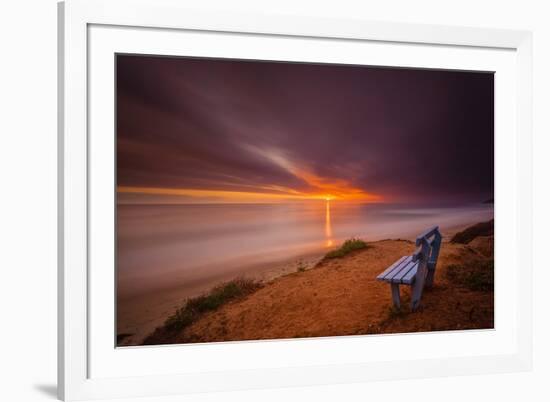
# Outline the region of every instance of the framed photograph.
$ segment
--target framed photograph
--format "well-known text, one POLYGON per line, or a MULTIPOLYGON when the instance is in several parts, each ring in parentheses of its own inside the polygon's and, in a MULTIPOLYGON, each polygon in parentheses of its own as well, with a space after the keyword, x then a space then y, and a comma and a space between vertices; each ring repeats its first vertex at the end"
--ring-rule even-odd
POLYGON ((530 370, 531 360, 531 38, 530 32, 268 15, 247 15, 189 9, 171 0, 104 1, 73 0, 59 3, 59 396, 66 400, 167 395, 180 393, 530 370))

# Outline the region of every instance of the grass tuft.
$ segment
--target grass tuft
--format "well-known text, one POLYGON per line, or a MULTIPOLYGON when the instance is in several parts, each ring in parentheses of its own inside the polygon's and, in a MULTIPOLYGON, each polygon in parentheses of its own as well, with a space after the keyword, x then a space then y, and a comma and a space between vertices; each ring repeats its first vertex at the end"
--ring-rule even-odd
POLYGON ((494 260, 479 260, 465 265, 455 264, 447 266, 446 275, 447 279, 452 282, 466 287, 471 290, 478 291, 492 291, 494 288, 494 260))
POLYGON ((326 254, 324 258, 329 259, 336 258, 340 258, 356 250, 363 249, 370 247, 366 242, 360 239, 352 238, 347 240, 343 243, 341 247, 326 254))
POLYGON ((393 305, 389 308, 388 313, 389 317, 393 319, 398 318, 404 317, 407 313, 404 309, 403 307, 399 308, 398 308, 393 305))
POLYGON ((117 344, 119 344, 125 339, 128 337, 132 336, 134 334, 128 333, 120 333, 122 334, 117 334, 117 344))
POLYGON ((298 263, 297 272, 305 272, 307 267, 301 259, 298 263))
POLYGON ((238 278, 215 287, 207 294, 191 298, 171 316, 164 322, 164 326, 158 328, 150 335, 145 339, 144 344, 153 344, 157 342, 162 333, 168 332, 172 333, 180 331, 196 321, 207 312, 216 310, 223 305, 229 302, 250 294, 262 287, 260 283, 250 279, 238 278))
POLYGON ((462 231, 455 234, 451 239, 451 243, 456 243, 467 244, 474 239, 479 236, 488 236, 493 235, 494 231, 494 220, 491 221, 479 223, 469 227, 462 231))

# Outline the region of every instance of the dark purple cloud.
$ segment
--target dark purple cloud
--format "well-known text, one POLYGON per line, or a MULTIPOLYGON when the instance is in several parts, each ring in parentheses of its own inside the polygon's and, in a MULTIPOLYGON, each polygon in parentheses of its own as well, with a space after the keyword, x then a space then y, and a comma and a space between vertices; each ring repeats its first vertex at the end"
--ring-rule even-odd
POLYGON ((481 201, 493 195, 493 75, 489 73, 380 68, 350 66, 118 55, 117 60, 117 181, 120 186, 207 189, 241 191, 253 191, 273 185, 304 191, 312 190, 311 183, 288 169, 284 163, 278 163, 279 157, 319 177, 344 180, 354 187, 378 194, 391 201, 414 201, 438 203, 481 201))

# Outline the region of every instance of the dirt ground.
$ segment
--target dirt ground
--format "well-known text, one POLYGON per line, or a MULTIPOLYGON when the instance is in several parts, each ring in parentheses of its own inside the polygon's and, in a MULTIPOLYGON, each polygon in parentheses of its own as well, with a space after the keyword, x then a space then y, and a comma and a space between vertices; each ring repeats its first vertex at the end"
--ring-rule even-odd
POLYGON ((401 286, 402 310, 398 315, 392 309, 390 285, 376 280, 376 276, 400 257, 411 254, 416 246, 409 240, 386 240, 370 243, 370 248, 356 251, 342 258, 322 261, 311 269, 286 275, 269 282, 261 289, 243 299, 228 303, 217 310, 209 313, 176 335, 158 343, 180 343, 270 339, 346 335, 494 328, 494 297, 492 291, 474 291, 446 280, 445 271, 450 264, 466 264, 483 258, 492 253, 492 238, 483 238, 466 245, 443 242, 437 266, 433 288, 425 289, 419 311, 409 312, 410 290, 408 286, 401 286))

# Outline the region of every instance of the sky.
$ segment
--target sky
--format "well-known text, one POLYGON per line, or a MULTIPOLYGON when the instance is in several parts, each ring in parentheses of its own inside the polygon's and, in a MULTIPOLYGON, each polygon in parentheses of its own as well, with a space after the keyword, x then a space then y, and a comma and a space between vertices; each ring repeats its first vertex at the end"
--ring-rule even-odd
POLYGON ((494 87, 493 73, 450 71, 217 59, 118 55, 116 72, 117 108, 117 194, 119 203, 165 203, 290 202, 308 200, 325 200, 380 203, 443 204, 479 203, 493 197, 494 87))

